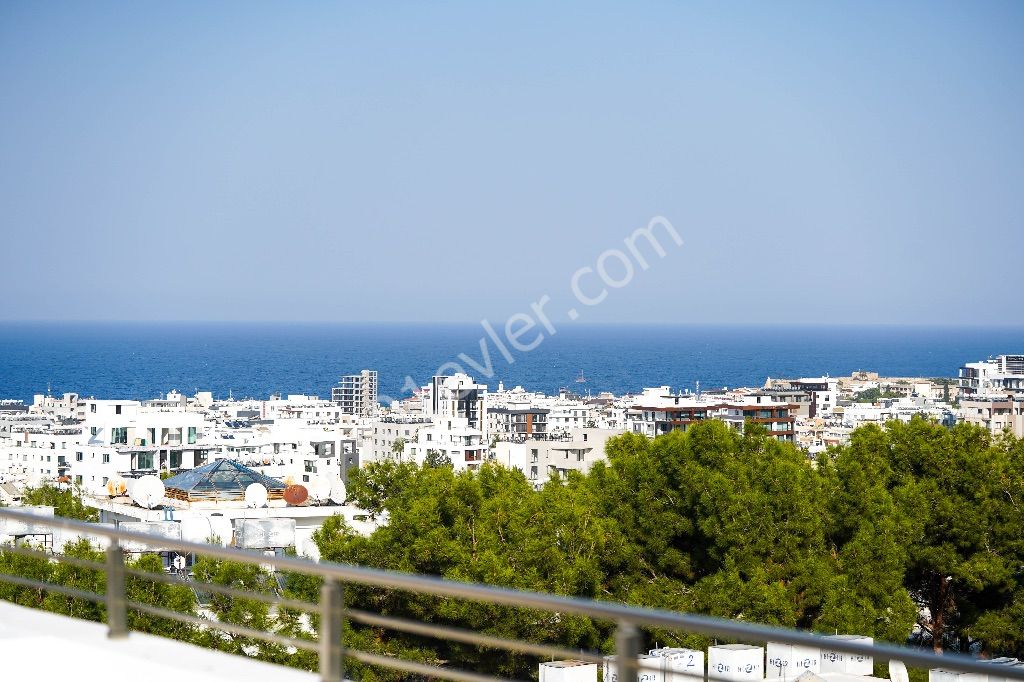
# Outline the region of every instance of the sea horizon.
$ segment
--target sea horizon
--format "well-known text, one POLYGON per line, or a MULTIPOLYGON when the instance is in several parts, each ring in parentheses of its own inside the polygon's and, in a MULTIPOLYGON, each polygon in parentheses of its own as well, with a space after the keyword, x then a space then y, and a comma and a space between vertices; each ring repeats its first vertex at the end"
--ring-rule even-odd
POLYGON ((530 351, 502 353, 478 322, 321 322, 145 321, 0 321, 0 398, 31 401, 34 394, 73 392, 98 398, 149 399, 173 389, 188 394, 207 389, 219 398, 230 396, 264 399, 275 393, 327 396, 340 375, 373 368, 379 372, 382 400, 408 397, 413 385, 425 385, 440 367, 448 374, 460 367, 494 390, 501 381, 507 389, 519 384, 528 390, 555 394, 561 387, 584 393, 636 393, 646 387, 667 385, 677 391, 728 387, 763 385, 768 377, 843 376, 855 371, 875 371, 884 376, 956 377, 960 365, 1002 353, 1024 352, 1024 326, 647 323, 564 323, 530 351), (575 382, 581 372, 587 382, 575 382))

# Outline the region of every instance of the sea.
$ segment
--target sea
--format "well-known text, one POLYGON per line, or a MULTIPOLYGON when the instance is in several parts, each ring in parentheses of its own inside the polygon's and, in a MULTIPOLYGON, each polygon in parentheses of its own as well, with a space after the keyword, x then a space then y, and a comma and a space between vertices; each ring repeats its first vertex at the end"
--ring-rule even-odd
POLYGON ((962 364, 1005 353, 1024 353, 1024 327, 601 325, 562 326, 553 335, 538 327, 511 345, 501 329, 494 331, 499 343, 482 326, 469 324, 126 322, 110 323, 0 322, 0 398, 31 401, 34 394, 73 392, 107 399, 148 399, 176 390, 191 396, 198 390, 212 391, 216 398, 266 398, 273 394, 304 394, 328 397, 339 376, 370 368, 378 371, 381 400, 407 398, 415 386, 428 384, 434 374, 463 370, 494 389, 500 384, 553 394, 563 387, 580 394, 639 392, 643 387, 668 386, 677 391, 726 387, 763 385, 767 378, 841 376, 861 369, 891 376, 955 377, 962 364))

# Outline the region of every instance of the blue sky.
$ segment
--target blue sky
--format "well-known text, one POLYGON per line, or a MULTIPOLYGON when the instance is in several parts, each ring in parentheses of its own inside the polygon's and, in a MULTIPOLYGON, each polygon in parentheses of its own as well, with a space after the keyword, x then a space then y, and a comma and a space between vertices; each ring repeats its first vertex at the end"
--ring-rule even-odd
POLYGON ((570 277, 658 214, 668 218, 686 241, 581 315, 584 322, 1021 324, 1019 257, 1024 251, 1024 5, 1012 2, 842 3, 604 3, 138 4, 5 2, 0 7, 0 123, 1 319, 440 321, 501 320, 547 294, 559 316, 571 305, 570 277))

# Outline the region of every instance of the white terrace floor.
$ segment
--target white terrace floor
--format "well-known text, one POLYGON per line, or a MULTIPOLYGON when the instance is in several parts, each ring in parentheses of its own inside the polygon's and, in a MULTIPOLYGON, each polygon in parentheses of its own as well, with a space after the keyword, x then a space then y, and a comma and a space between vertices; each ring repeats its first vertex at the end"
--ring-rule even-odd
POLYGON ((319 679, 317 675, 194 646, 142 633, 131 633, 127 639, 108 640, 106 625, 69 618, 0 601, 0 680, 31 682, 37 680, 65 680, 77 682, 109 682, 115 680, 138 682, 222 682, 234 680, 241 682, 314 682, 319 679))

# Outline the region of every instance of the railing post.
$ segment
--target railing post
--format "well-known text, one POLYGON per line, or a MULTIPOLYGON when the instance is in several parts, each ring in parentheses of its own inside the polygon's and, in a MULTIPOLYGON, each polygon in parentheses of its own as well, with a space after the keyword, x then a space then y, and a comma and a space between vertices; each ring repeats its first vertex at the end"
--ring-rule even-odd
POLYGON ((322 682, 341 682, 344 678, 344 661, 345 655, 343 639, 344 617, 344 597, 341 582, 326 577, 321 589, 320 606, 320 614, 321 618, 319 663, 322 682))
POLYGON ((112 540, 106 551, 106 601, 108 632, 108 638, 115 639, 121 639, 128 637, 127 616, 127 604, 125 586, 125 569, 124 558, 121 548, 116 540, 112 540))
POLYGON ((641 638, 639 629, 631 622, 624 620, 619 620, 615 636, 617 677, 616 682, 637 682, 638 676, 638 660, 641 638))

